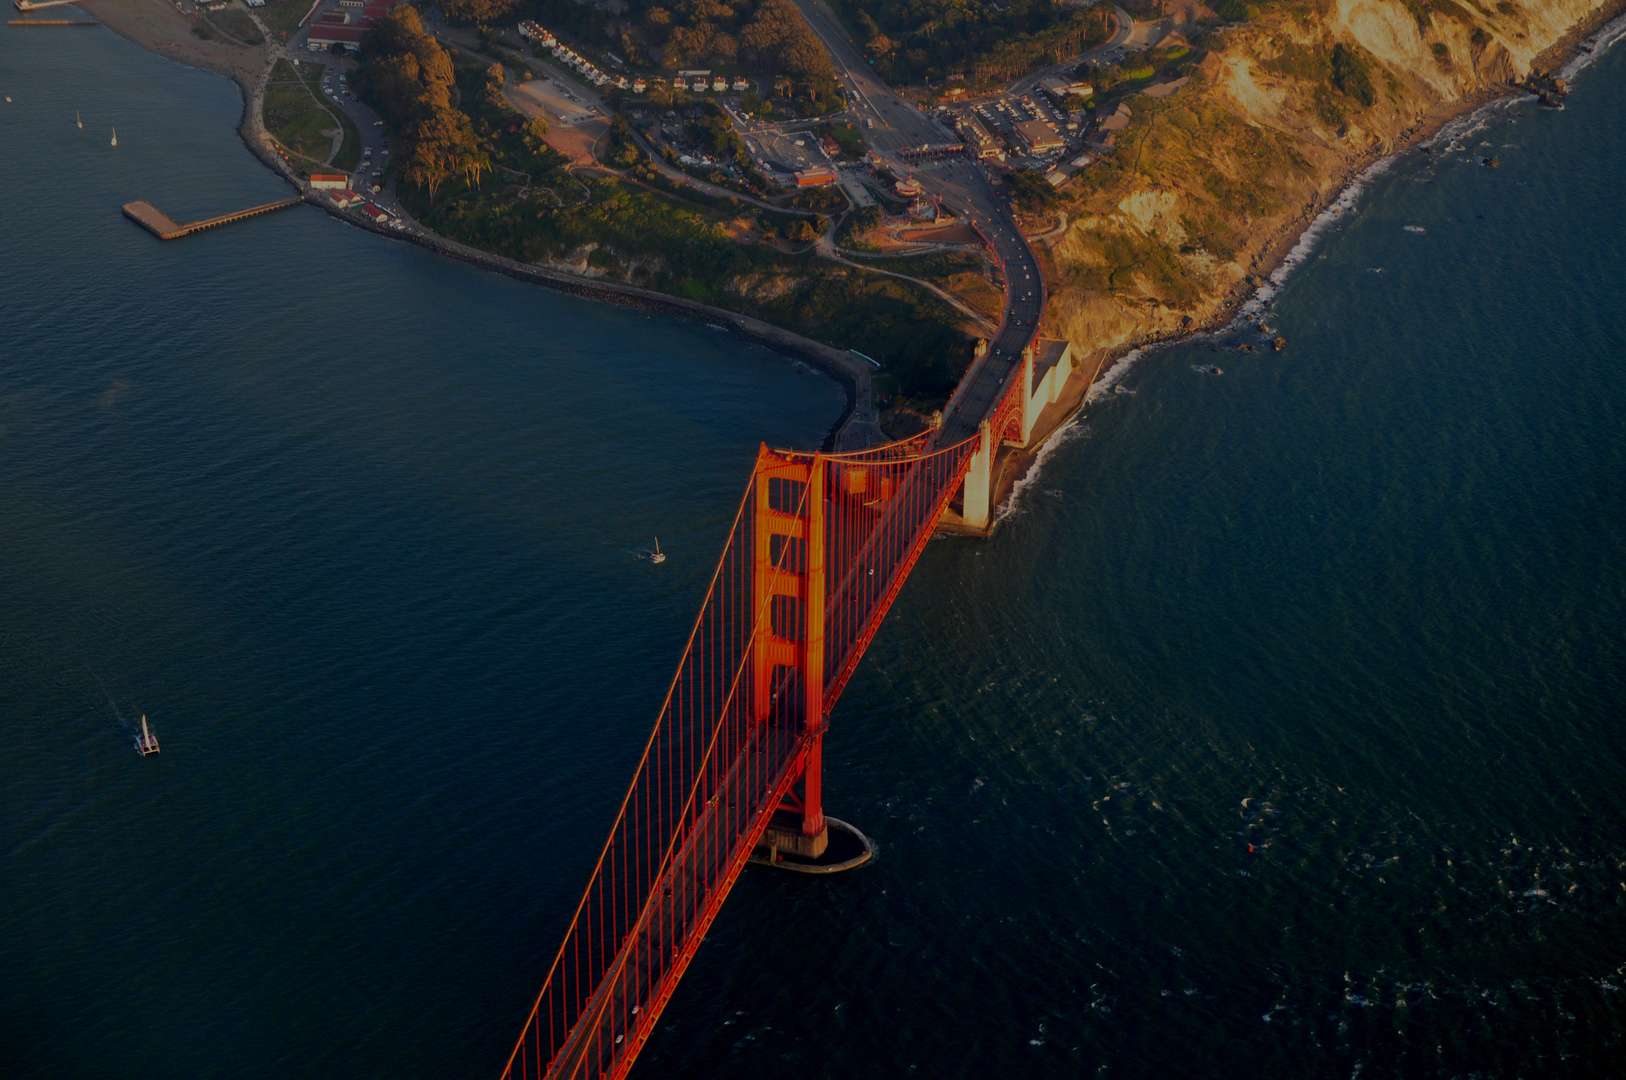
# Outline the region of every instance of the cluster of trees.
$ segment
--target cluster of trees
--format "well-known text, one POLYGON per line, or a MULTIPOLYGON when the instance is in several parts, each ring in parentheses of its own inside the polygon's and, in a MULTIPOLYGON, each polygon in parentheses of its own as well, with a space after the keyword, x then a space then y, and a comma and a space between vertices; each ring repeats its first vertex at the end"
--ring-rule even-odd
POLYGON ((1060 197, 1056 189, 1037 172, 1029 170, 1016 170, 1006 174, 1001 185, 1020 211, 1035 213, 1052 209, 1060 203, 1060 197))
MULTIPOLYGON (((613 179, 585 179, 591 198, 561 207, 541 198, 522 203, 501 197, 491 184, 486 190, 413 210, 435 232, 530 263, 593 248, 587 261, 610 277, 756 316, 842 348, 858 348, 881 360, 903 394, 931 399, 945 397, 970 359, 970 341, 959 328, 958 313, 910 284, 799 255, 786 255, 737 242, 692 205, 656 192, 634 188, 613 179)), ((758 219, 763 230, 808 243, 826 222, 763 212, 758 219)))
POLYGON ((442 0, 443 13, 454 23, 488 25, 530 16, 581 41, 623 51, 636 63, 672 69, 745 66, 762 73, 786 74, 799 79, 828 79, 834 76, 827 53, 790 0, 632 0, 620 19, 607 19, 590 5, 566 0, 442 0))
POLYGON ((1334 46, 1329 61, 1331 82, 1344 94, 1357 100, 1364 106, 1374 105, 1376 95, 1370 76, 1369 66, 1363 56, 1340 42, 1334 46))
POLYGON ((721 106, 714 101, 708 100, 703 103, 699 116, 687 125, 690 134, 712 155, 723 160, 731 160, 748 167, 750 163, 744 143, 721 106))
POLYGON ((829 57, 791 0, 636 0, 634 8, 652 54, 666 67, 685 68, 708 64, 720 66, 746 64, 758 71, 788 74, 797 77, 831 77, 833 73, 829 57))
POLYGON ((428 190, 432 196, 449 177, 460 176, 474 186, 491 166, 490 156, 477 137, 468 115, 451 104, 455 75, 450 55, 425 32, 416 9, 401 4, 363 39, 355 88, 386 120, 397 139, 396 160, 400 177, 428 190))
POLYGON ((1120 62, 1099 67, 1081 65, 1075 72, 1075 77, 1093 84, 1096 94, 1107 94, 1124 84, 1159 78, 1176 78, 1190 73, 1195 66, 1197 58, 1188 46, 1181 45, 1165 49, 1147 49, 1125 55, 1120 62))
POLYGON ((1017 0, 1001 8, 985 0, 837 0, 838 11, 864 42, 864 50, 877 71, 893 83, 914 83, 964 72, 975 85, 1002 82, 1033 69, 1074 56, 1106 39, 1111 30, 1106 4, 1077 9, 1051 0, 1017 0))

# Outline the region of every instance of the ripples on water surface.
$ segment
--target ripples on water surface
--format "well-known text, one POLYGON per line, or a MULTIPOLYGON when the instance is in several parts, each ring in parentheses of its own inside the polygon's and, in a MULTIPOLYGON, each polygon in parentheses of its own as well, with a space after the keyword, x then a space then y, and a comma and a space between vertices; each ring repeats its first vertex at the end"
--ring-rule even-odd
MULTIPOLYGON (((1213 355, 1202 342, 1148 355, 1072 434, 994 540, 934 543, 839 707, 827 753, 829 806, 883 844, 877 865, 830 882, 748 871, 637 1069, 640 1076, 1609 1075, 1626 1051, 1626 770, 1621 737, 1626 263, 1619 178, 1626 169, 1626 55, 1588 71, 1564 114, 1513 111, 1464 141, 1502 167, 1408 157, 1286 287, 1272 315, 1287 352, 1213 355)), ((100 30, 57 36, 4 31, 0 166, 8 196, 0 250, 0 724, 8 766, 0 783, 0 1060, 27 1077, 493 1076, 519 1027, 653 716, 758 442, 812 446, 841 404, 831 385, 713 331, 561 298, 352 231, 305 207, 163 246, 117 216, 119 203, 144 197, 179 218, 253 204, 283 189, 228 138, 239 107, 227 83, 144 55, 100 30), (141 761, 128 744, 138 714, 153 716, 165 751, 141 761), (635 557, 656 531, 673 558, 658 570, 635 557)))

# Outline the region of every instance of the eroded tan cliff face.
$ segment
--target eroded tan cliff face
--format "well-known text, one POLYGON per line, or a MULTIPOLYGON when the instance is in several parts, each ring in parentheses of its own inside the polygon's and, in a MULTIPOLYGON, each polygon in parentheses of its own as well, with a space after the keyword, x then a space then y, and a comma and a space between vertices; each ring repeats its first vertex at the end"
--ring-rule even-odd
POLYGON ((1182 91, 1160 101, 1142 94, 1128 100, 1134 117, 1113 151, 1084 173, 1067 192, 1071 225, 1049 250, 1052 296, 1046 315, 1046 334, 1070 339, 1079 355, 1097 354, 1208 322, 1220 314, 1362 166, 1399 146, 1427 120, 1527 76, 1537 58, 1583 21, 1622 6, 1620 0, 1463 0, 1457 5, 1397 0, 1308 0, 1289 9, 1267 8, 1254 24, 1226 29, 1182 91))

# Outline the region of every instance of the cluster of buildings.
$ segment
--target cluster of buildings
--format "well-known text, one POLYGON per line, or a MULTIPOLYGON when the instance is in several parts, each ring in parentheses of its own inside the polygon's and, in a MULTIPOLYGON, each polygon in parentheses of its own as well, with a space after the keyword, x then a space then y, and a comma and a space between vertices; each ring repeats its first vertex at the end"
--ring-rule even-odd
MULTIPOLYGON (((681 71, 672 81, 673 90, 691 90, 697 93, 702 93, 707 91, 724 92, 731 89, 737 93, 748 89, 749 84, 743 77, 737 76, 731 80, 723 75, 715 75, 709 71, 681 71)), ((656 79, 657 83, 664 80, 656 79)))
POLYGON ((323 174, 315 173, 310 176, 310 188, 323 191, 335 207, 344 210, 357 209, 377 225, 389 225, 393 220, 389 214, 349 187, 350 178, 344 174, 323 174))
MULTIPOLYGON (((1010 128, 1011 138, 1021 151, 1032 156, 1039 156, 1064 149, 1067 143, 1056 124, 1037 117, 1026 120, 1015 119, 1010 128)), ((964 140, 968 151, 978 158, 1002 163, 1006 161, 1006 143, 990 131, 979 117, 969 111, 956 118, 956 129, 964 140)))
POLYGON ((957 130, 964 140, 969 151, 979 159, 997 161, 1002 163, 1007 159, 1002 142, 990 133, 978 118, 973 115, 966 114, 959 117, 956 123, 957 130))
POLYGON ((340 45, 350 51, 355 51, 367 29, 390 12, 399 0, 339 0, 338 10, 322 11, 311 25, 306 38, 307 48, 316 51, 329 49, 334 45, 340 45))
POLYGON ((1059 101, 1063 100, 1068 96, 1089 97, 1095 92, 1092 84, 1072 80, 1068 80, 1055 76, 1048 76, 1041 79, 1039 83, 1040 87, 1059 101))
MULTIPOLYGON (((652 88, 665 86, 668 80, 662 77, 647 79, 641 76, 630 79, 624 76, 608 74, 561 42, 540 24, 530 19, 518 23, 518 33, 536 48, 546 49, 557 59, 578 72, 594 86, 611 85, 640 95, 652 88)), ((750 84, 741 75, 730 78, 705 71, 681 71, 669 82, 673 90, 703 92, 745 91, 750 84)), ((612 56, 611 60, 620 63, 619 58, 612 56)))
POLYGON ((625 89, 629 84, 624 76, 609 76, 590 61, 559 41, 553 34, 534 21, 527 20, 519 23, 518 32, 532 44, 533 48, 546 49, 559 61, 576 71, 588 82, 597 87, 612 85, 625 89))

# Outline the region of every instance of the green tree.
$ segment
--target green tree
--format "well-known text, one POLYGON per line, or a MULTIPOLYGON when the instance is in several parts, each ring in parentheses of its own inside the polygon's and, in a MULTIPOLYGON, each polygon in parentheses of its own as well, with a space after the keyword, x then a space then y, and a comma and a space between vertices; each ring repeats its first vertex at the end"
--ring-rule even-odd
POLYGON ((1054 208, 1060 202, 1058 192, 1036 172, 1028 170, 1017 170, 1007 174, 1003 181, 1004 188, 1018 208, 1030 212, 1038 212, 1054 208))
POLYGON ((1335 45, 1331 57, 1331 77, 1334 84, 1341 92, 1360 101, 1362 105, 1369 107, 1374 104, 1376 97, 1365 58, 1341 42, 1335 45))

